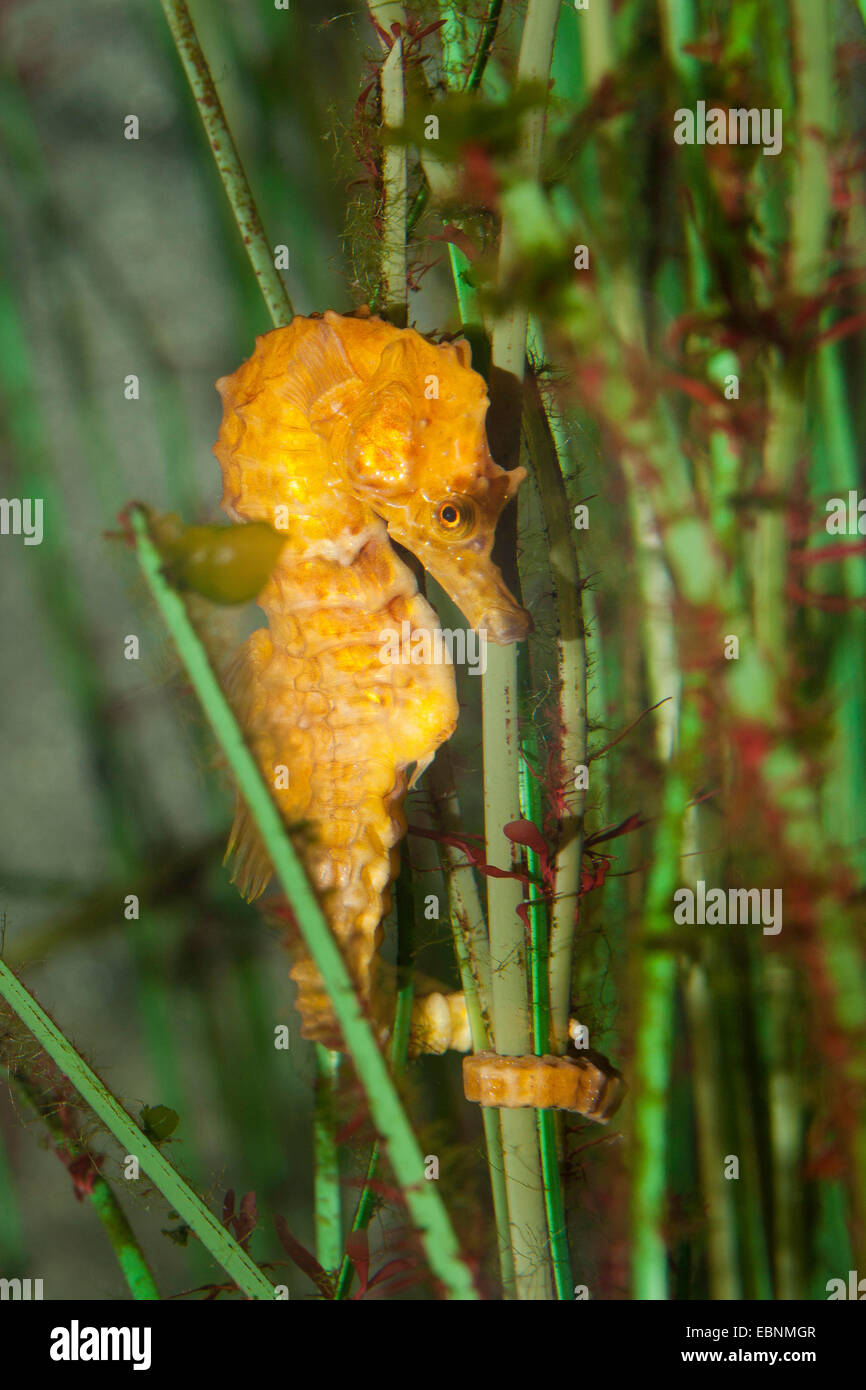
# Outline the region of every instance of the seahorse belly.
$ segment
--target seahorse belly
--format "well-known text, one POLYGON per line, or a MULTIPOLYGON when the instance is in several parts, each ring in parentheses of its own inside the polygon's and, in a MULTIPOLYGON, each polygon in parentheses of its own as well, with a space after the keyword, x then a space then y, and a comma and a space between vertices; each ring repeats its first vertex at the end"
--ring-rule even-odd
MULTIPOLYGON (((382 657, 388 632, 433 632, 439 626, 433 610, 417 592, 414 576, 393 552, 381 522, 381 534, 365 544, 349 567, 322 557, 281 561, 260 601, 268 616, 270 628, 251 635, 231 680, 250 741, 308 871, 362 1001, 373 1009, 377 1001, 376 959, 397 862, 395 847, 405 832, 406 769, 413 763, 425 764, 456 727, 457 705, 453 669, 448 665, 394 663, 382 657)), ((335 1046, 339 1031, 316 968, 308 958, 294 965, 303 1036, 335 1046)), ((235 877, 249 896, 256 896, 266 885, 271 871, 255 839, 244 808, 240 806, 231 840, 236 856, 235 877)))

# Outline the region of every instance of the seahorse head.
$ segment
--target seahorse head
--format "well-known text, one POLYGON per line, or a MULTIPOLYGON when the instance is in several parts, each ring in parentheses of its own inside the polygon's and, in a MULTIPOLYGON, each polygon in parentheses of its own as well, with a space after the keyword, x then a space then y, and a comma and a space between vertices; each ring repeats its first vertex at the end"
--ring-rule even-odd
POLYGON ((498 517, 526 474, 522 467, 506 472, 493 461, 486 439, 485 418, 489 403, 483 378, 472 369, 468 343, 433 345, 412 330, 400 330, 383 350, 377 367, 352 409, 350 427, 339 448, 347 487, 385 520, 390 536, 413 553, 456 603, 471 627, 485 631, 490 640, 505 644, 525 637, 532 620, 509 591, 490 555, 498 517))

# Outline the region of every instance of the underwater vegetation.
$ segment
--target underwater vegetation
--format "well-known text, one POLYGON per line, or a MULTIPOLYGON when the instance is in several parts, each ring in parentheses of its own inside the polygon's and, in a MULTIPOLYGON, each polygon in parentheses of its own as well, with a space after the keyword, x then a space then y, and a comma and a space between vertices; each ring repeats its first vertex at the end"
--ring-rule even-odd
POLYGON ((0 83, 0 389, 5 682, 0 991, 0 1280, 42 1280, 45 1298, 706 1301, 840 1299, 866 1263, 866 477, 863 470, 866 214, 863 5, 850 0, 511 0, 329 6, 137 0, 118 13, 78 0, 48 25, 40 4, 4 7, 0 83))

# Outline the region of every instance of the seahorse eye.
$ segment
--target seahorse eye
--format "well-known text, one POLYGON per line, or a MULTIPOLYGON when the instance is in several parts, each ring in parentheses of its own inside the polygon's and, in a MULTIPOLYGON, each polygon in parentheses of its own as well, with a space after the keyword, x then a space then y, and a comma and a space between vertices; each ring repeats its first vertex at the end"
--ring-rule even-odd
POLYGON ((464 539, 474 530, 477 518, 475 505, 467 498, 448 498, 436 506, 434 515, 435 523, 442 532, 453 538, 464 539))

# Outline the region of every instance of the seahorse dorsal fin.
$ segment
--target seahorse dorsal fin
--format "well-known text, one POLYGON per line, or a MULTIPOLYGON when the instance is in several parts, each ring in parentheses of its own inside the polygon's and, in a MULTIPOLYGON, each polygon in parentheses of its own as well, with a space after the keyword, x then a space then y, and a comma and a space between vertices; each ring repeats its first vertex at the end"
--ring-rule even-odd
POLYGON ((236 884, 243 897, 249 902, 253 902, 263 893, 271 879, 273 870, 256 824, 242 800, 238 796, 235 818, 223 862, 232 866, 231 881, 236 884))
POLYGON ((314 330, 307 333, 298 340, 279 388, 280 394, 303 412, 308 419, 322 410, 323 398, 339 388, 358 382, 359 378, 348 358, 338 335, 326 321, 317 321, 314 330))

